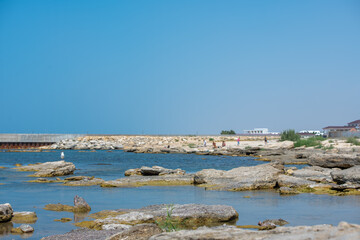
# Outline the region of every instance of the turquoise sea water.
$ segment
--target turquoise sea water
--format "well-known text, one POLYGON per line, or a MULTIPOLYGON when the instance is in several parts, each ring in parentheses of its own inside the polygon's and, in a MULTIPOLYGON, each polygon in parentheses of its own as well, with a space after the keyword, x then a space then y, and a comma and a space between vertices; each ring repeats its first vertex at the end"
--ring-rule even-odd
MULTIPOLYGON (((341 220, 360 224, 360 196, 333 196, 309 194, 303 194, 291 196, 280 196, 276 191, 251 191, 237 192, 207 191, 203 188, 192 186, 159 187, 119 188, 102 188, 97 186, 83 187, 67 187, 54 183, 26 183, 33 178, 27 177, 30 172, 18 172, 12 169, 15 163, 25 164, 60 160, 60 151, 53 152, 30 153, 0 152, 0 166, 9 167, 5 169, 0 169, 0 184, 0 203, 9 202, 15 211, 35 211, 38 216, 38 221, 32 225, 36 231, 27 239, 39 239, 45 236, 64 233, 74 229, 73 222, 64 223, 52 221, 64 217, 69 217, 77 221, 86 220, 86 216, 76 216, 72 213, 47 211, 42 209, 47 203, 60 203, 73 205, 73 196, 78 195, 84 198, 92 208, 91 213, 107 209, 130 208, 138 208, 154 204, 183 204, 190 203, 231 205, 239 212, 239 219, 237 224, 255 224, 259 221, 271 218, 282 218, 289 221, 291 225, 338 224, 341 220), (244 196, 251 196, 245 199, 244 196)), ((89 152, 65 151, 65 160, 72 162, 76 165, 75 175, 82 175, 99 177, 108 180, 123 177, 124 171, 131 168, 156 165, 168 168, 180 168, 192 173, 207 168, 222 169, 226 170, 241 166, 251 166, 264 163, 250 157, 206 156, 178 154, 138 154, 119 151, 109 152, 105 151, 89 152)), ((21 235, 0 235, 1 239, 21 239, 21 235)), ((14 224, 15 228, 21 224, 14 224)))

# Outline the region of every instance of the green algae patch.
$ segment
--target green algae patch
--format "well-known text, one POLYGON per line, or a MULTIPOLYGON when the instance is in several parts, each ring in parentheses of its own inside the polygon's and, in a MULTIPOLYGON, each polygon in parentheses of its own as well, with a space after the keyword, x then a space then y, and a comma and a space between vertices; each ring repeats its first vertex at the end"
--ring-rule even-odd
POLYGON ((345 189, 341 191, 332 189, 329 187, 318 187, 312 188, 308 187, 305 187, 301 188, 296 188, 294 189, 300 193, 308 193, 319 194, 324 194, 336 196, 341 196, 356 195, 360 195, 360 190, 356 189, 345 189))
POLYGON ((13 223, 24 224, 32 224, 36 223, 37 219, 38 219, 36 213, 34 212, 14 212, 11 220, 13 223))
POLYGON ((117 187, 133 187, 152 186, 179 186, 192 185, 194 184, 190 181, 184 180, 176 180, 172 181, 164 180, 150 180, 148 181, 126 182, 113 182, 115 183, 107 182, 103 183, 99 186, 106 188, 117 187))
POLYGON ((20 227, 15 227, 17 228, 12 228, 11 231, 12 234, 23 234, 22 229, 21 231, 20 227))
POLYGON ((53 221, 60 222, 64 222, 62 223, 66 222, 69 222, 73 220, 70 218, 62 218, 60 219, 56 219, 53 221))
POLYGON ((90 218, 99 219, 104 219, 109 217, 113 217, 127 213, 129 212, 125 211, 114 211, 108 210, 105 210, 95 213, 89 215, 90 218))
MULTIPOLYGON (((26 182, 37 183, 63 183, 66 181, 62 180, 58 180, 42 179, 36 179, 34 180, 30 180, 26 182)), ((31 176, 30 174, 29 176, 31 176)))
POLYGON ((85 221, 81 222, 73 223, 73 225, 75 225, 77 227, 92 229, 97 230, 101 230, 102 228, 102 223, 98 223, 94 221, 85 221))
POLYGON ((7 167, 0 166, 0 169, 6 169, 7 167))
POLYGON ((85 207, 80 206, 76 207, 62 204, 47 204, 46 206, 45 204, 44 210, 54 211, 58 211, 75 212, 73 213, 80 212, 88 212, 91 210, 85 207))

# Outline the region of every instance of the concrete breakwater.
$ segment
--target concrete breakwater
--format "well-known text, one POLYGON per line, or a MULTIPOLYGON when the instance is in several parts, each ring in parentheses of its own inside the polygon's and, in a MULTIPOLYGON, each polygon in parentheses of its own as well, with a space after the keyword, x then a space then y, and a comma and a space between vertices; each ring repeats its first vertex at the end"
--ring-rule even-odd
POLYGON ((71 139, 80 137, 85 135, 77 134, 0 134, 0 149, 6 149, 29 148, 37 148, 43 146, 51 145, 65 139, 71 139))

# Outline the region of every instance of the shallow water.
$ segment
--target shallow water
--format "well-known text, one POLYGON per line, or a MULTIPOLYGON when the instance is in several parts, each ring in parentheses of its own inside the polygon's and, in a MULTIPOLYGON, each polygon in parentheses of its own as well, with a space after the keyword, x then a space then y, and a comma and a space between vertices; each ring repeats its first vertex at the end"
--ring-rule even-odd
MULTIPOLYGON (((38 221, 32 225, 36 231, 27 239, 39 239, 45 236, 64 233, 74 229, 72 222, 64 223, 52 221, 64 217, 70 217, 79 222, 86 216, 76 216, 72 213, 47 211, 42 209, 48 203, 60 203, 73 205, 73 198, 76 194, 84 198, 92 208, 92 213, 106 209, 131 208, 138 208, 153 204, 173 204, 177 203, 182 204, 191 203, 232 205, 240 215, 237 224, 255 224, 259 221, 269 218, 282 218, 289 221, 291 225, 338 224, 341 220, 360 224, 360 196, 342 196, 344 197, 310 194, 303 194, 291 196, 281 196, 274 191, 253 191, 237 192, 207 191, 203 188, 191 186, 160 187, 120 188, 102 188, 97 186, 83 187, 67 187, 52 183, 30 183, 24 182, 34 178, 26 177, 30 172, 17 172, 11 169, 16 162, 24 164, 60 160, 60 151, 53 152, 31 153, 8 153, 0 152, 0 166, 9 167, 5 169, 0 169, 0 183, 6 183, 0 186, 0 203, 10 202, 15 211, 35 211, 38 216, 38 221)), ((207 156, 176 154, 138 154, 119 151, 108 152, 104 151, 90 152, 65 151, 65 159, 75 164, 77 168, 75 175, 83 175, 99 177, 106 179, 116 179, 122 177, 125 169, 157 165, 169 168, 181 168, 191 173, 207 168, 222 169, 226 170, 241 166, 251 166, 264 163, 249 157, 237 157, 207 156)), ((11 235, 1 237, 7 239, 21 239, 21 236, 11 235)), ((14 224, 15 228, 21 224, 14 224)))

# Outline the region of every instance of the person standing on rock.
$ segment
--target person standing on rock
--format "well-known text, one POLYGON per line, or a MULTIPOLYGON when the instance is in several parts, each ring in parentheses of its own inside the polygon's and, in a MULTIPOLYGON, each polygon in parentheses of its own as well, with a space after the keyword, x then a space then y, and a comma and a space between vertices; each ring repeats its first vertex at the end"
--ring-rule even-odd
POLYGON ((215 141, 213 141, 213 147, 216 148, 217 148, 215 141))
POLYGON ((240 143, 240 137, 238 137, 237 142, 238 147, 240 143))
POLYGON ((267 144, 267 137, 265 135, 264 140, 265 144, 267 144))
POLYGON ((204 141, 203 146, 206 147, 207 141, 206 143, 206 139, 204 139, 204 141))
POLYGON ((226 145, 225 141, 222 142, 222 147, 225 147, 226 145))
POLYGON ((65 157, 64 152, 61 152, 61 159, 65 159, 63 158, 65 157))

